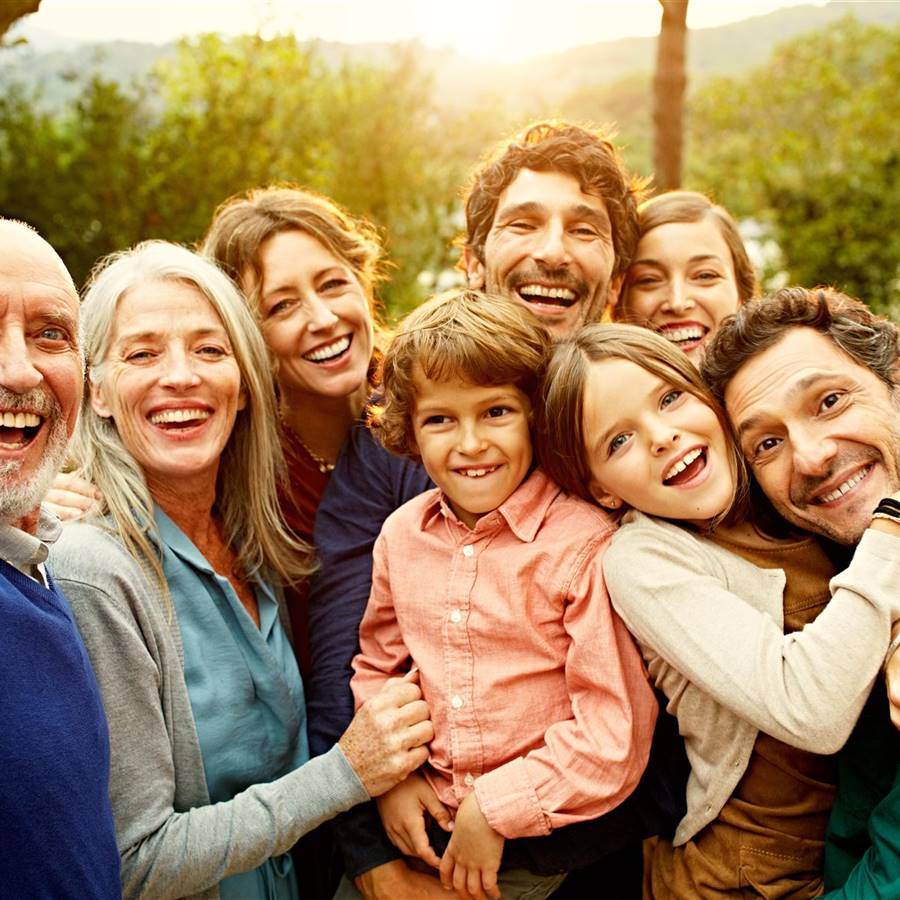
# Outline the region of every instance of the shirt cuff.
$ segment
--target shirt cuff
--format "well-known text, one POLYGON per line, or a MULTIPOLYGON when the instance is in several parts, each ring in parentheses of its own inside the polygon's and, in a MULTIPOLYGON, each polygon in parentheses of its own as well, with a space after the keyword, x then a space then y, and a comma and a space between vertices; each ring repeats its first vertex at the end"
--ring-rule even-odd
POLYGON ((481 811, 492 828, 505 838, 544 835, 550 833, 551 827, 528 775, 526 762, 521 756, 476 779, 474 788, 481 811))

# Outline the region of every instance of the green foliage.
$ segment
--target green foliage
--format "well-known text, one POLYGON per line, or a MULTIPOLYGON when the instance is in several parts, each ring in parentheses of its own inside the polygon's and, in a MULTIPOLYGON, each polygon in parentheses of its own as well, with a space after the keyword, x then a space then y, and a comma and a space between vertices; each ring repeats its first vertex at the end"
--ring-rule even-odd
POLYGON ((421 271, 439 272, 452 264, 449 246, 459 223, 455 192, 473 158, 468 140, 485 132, 476 126, 467 135, 462 123, 432 106, 430 84, 410 53, 401 52, 391 64, 382 67, 346 62, 333 71, 292 37, 242 37, 231 40, 209 35, 180 44, 174 57, 162 60, 142 89, 129 90, 95 77, 86 83, 74 103, 61 114, 40 111, 40 97, 13 87, 0 96, 0 211, 32 223, 57 247, 78 281, 83 281, 98 256, 153 236, 192 244, 201 238, 217 205, 230 195, 257 185, 289 181, 322 191, 384 229, 395 270, 382 298, 394 315, 422 300, 421 271))
POLYGON ((895 311, 900 298, 900 232, 895 225, 900 218, 900 108, 900 30, 864 26, 850 17, 822 31, 799 38, 777 49, 767 65, 737 79, 712 81, 694 97, 691 107, 690 180, 739 214, 766 222, 780 249, 790 282, 808 285, 831 283, 884 312, 895 311))

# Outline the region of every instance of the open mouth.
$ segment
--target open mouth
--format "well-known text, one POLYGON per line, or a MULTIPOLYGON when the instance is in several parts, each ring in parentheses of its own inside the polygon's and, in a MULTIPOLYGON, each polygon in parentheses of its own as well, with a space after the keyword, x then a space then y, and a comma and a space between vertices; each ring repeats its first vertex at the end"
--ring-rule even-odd
POLYGON ((870 463, 859 470, 833 490, 819 497, 815 497, 811 502, 816 505, 826 505, 834 502, 840 499, 847 493, 866 478, 872 470, 874 463, 870 463))
POLYGON ((497 464, 492 466, 482 467, 477 468, 473 467, 469 468, 460 468, 452 470, 457 474, 470 478, 475 479, 491 474, 499 469, 501 465, 497 464))
POLYGON ((572 289, 560 286, 555 287, 538 284, 525 284, 516 288, 517 293, 524 302, 531 304, 539 304, 543 306, 554 306, 562 308, 569 308, 577 301, 577 294, 572 289))
POLYGON ((710 330, 698 324, 689 325, 679 325, 663 326, 657 329, 658 333, 684 351, 693 349, 700 344, 710 330))
POLYGON ((19 450, 28 446, 37 436, 44 422, 44 418, 34 413, 6 411, 0 414, 0 449, 7 450, 19 450))
POLYGON ((163 409, 149 415, 148 419, 151 424, 167 432, 174 432, 185 431, 198 426, 211 417, 212 413, 211 409, 197 408, 171 409, 163 409))
POLYGON ((697 476, 707 465, 707 453, 706 448, 693 448, 672 465, 663 477, 663 483, 668 486, 677 486, 687 483, 697 476))
POLYGON ((344 356, 348 352, 352 342, 351 335, 345 335, 327 344, 315 348, 302 355, 302 359, 319 364, 333 362, 344 356))

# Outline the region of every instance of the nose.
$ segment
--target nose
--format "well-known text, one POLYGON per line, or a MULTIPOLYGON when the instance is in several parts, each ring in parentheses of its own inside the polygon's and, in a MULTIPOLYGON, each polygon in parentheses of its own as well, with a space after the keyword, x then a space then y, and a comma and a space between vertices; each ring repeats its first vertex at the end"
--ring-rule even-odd
POLYGON ((457 448, 460 453, 470 456, 475 456, 481 453, 485 447, 485 442, 477 423, 473 423, 461 422, 459 427, 457 444, 457 448))
POLYGON ((20 329, 5 329, 0 335, 0 386, 14 393, 22 394, 38 386, 44 378, 41 371, 35 366, 30 354, 26 338, 20 329))
POLYGON ((650 436, 651 451, 654 456, 658 456, 672 449, 680 440, 680 432, 670 424, 657 419, 652 425, 650 436))
POLYGON ((547 268, 554 269, 567 265, 569 261, 569 255, 565 237, 565 232, 562 223, 548 222, 540 232, 538 242, 533 255, 536 260, 542 262, 547 268))
POLYGON ((160 377, 160 385, 178 390, 182 390, 200 384, 200 378, 192 362, 190 355, 184 347, 172 348, 167 352, 163 361, 163 371, 160 377))
POLYGON ((837 451, 836 443, 829 438, 825 438, 807 429, 795 429, 789 435, 791 443, 792 455, 795 471, 799 474, 807 476, 821 476, 829 473, 832 461, 837 451))
POLYGON ((307 299, 308 327, 314 331, 326 331, 334 326, 340 320, 334 312, 328 302, 324 300, 317 295, 313 295, 307 299))
POLYGON ((682 279, 674 278, 669 282, 669 292, 668 297, 664 305, 668 310, 677 315, 681 315, 694 307, 694 301, 690 294, 689 288, 682 279))

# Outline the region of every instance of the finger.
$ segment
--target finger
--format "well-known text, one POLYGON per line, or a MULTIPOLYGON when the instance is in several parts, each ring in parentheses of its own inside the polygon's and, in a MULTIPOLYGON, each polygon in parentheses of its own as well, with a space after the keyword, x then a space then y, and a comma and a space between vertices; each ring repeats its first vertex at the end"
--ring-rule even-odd
POLYGON ((47 492, 46 501, 63 507, 71 507, 81 511, 86 511, 95 504, 96 498, 79 493, 75 491, 67 490, 58 487, 52 488, 47 492))
POLYGON ((467 887, 467 870, 457 862, 454 866, 452 878, 453 888, 459 896, 468 900, 469 894, 467 887))
POLYGON ((382 687, 371 699, 380 701, 386 706, 402 707, 410 703, 421 699, 422 693, 418 685, 412 682, 406 681, 401 678, 389 678, 382 687))
POLYGON ((408 836, 413 849, 411 854, 421 859, 427 864, 435 868, 439 868, 441 861, 434 851, 429 842, 423 819, 418 819, 409 829, 408 836))
POLYGON ((424 802, 425 807, 438 824, 446 831, 452 830, 452 819, 449 811, 433 792, 425 792, 423 797, 419 798, 424 802))
POLYGON ((434 739, 434 730, 433 725, 430 720, 425 720, 409 726, 405 727, 400 737, 402 744, 407 749, 421 746, 428 743, 434 739))
POLYGON ((404 762, 404 771, 402 776, 399 780, 405 777, 428 761, 430 754, 426 746, 420 746, 406 751, 404 762))
POLYGON ((397 717, 398 722, 405 727, 411 726, 430 719, 430 710, 427 703, 421 699, 415 699, 399 707, 397 717))
POLYGON ((449 890, 453 888, 453 873, 455 862, 451 848, 449 846, 440 861, 439 872, 440 879, 443 887, 449 890))
POLYGON ((396 845, 405 856, 416 856, 415 847, 408 829, 404 826, 403 828, 396 831, 397 840, 396 845))
POLYGON ((480 869, 476 868, 471 868, 467 870, 466 886, 469 894, 476 900, 487 900, 486 896, 483 889, 482 880, 482 874, 480 869))
POLYGON ((489 871, 485 870, 482 873, 482 883, 485 894, 491 900, 500 900, 501 894, 498 884, 498 876, 496 870, 489 871))

